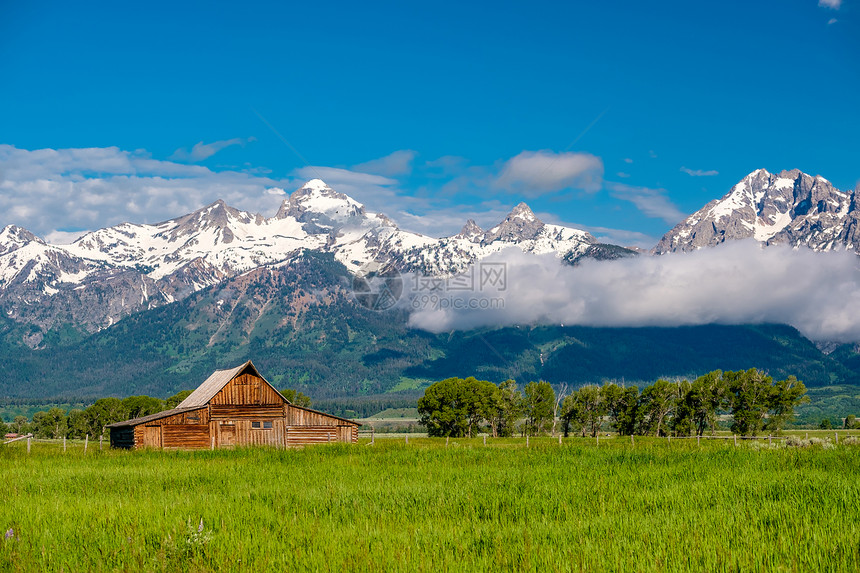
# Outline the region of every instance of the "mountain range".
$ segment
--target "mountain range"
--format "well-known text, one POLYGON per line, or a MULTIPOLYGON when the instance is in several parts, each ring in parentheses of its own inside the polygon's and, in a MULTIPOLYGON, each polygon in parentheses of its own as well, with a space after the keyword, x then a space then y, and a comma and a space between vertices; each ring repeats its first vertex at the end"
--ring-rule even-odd
MULTIPOLYGON (((272 217, 237 210, 219 201, 186 215, 157 224, 124 224, 87 233, 69 245, 52 245, 24 229, 9 225, 0 232, 0 368, 0 396, 91 396, 140 393, 166 395, 189 386, 213 369, 252 357, 282 386, 288 385, 318 397, 412 391, 442 376, 475 374, 494 379, 545 379, 555 383, 580 384, 604 379, 645 380, 658 376, 687 376, 718 368, 766 367, 775 373, 798 374, 811 385, 860 382, 860 361, 856 345, 828 346, 826 354, 792 328, 778 325, 663 328, 513 327, 437 335, 408 328, 406 311, 374 312, 357 303, 350 289, 351 278, 376 265, 433 276, 453 276, 486 257, 510 247, 537 254, 551 254, 573 266, 588 258, 600 260, 642 256, 639 250, 601 243, 586 231, 544 223, 522 202, 497 225, 484 231, 471 219, 456 236, 435 238, 403 230, 383 214, 368 212, 364 206, 315 178, 290 195, 272 217)), ((788 170, 776 175, 757 169, 725 195, 684 220, 663 237, 652 252, 658 254, 711 247, 729 240, 751 238, 768 245, 782 243, 822 250, 858 250, 858 193, 838 191, 826 179, 788 170)))
POLYGON ((604 249, 593 236, 582 230, 542 223, 525 203, 518 204, 501 223, 485 231, 470 219, 454 237, 435 238, 403 230, 383 214, 370 213, 359 203, 315 178, 290 195, 272 218, 235 209, 220 200, 188 215, 156 224, 125 223, 85 234, 70 245, 51 245, 24 229, 9 225, 0 232, 0 308, 6 317, 36 327, 26 338, 27 345, 38 347, 45 332, 64 321, 91 333, 107 327, 133 313, 168 304, 256 268, 286 265, 304 250, 330 253, 353 274, 372 262, 392 266, 402 272, 419 272, 426 275, 454 275, 485 256, 513 246, 535 254, 552 253, 572 261, 587 256, 610 259, 637 253, 613 245, 604 249))

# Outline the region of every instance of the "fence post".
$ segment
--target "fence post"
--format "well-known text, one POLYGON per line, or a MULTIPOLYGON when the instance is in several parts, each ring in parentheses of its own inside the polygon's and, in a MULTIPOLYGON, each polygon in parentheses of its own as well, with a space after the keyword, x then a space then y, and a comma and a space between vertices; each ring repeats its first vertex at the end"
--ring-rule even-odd
POLYGON ((529 445, 529 437, 527 434, 526 439, 526 446, 528 449, 529 445))
POLYGON ((63 439, 63 451, 66 452, 66 436, 64 436, 63 439))
POLYGON ((768 435, 768 443, 770 447, 772 444, 772 436, 770 435, 768 435))
POLYGON ((667 435, 667 442, 670 443, 671 441, 671 434, 667 435))
POLYGON ((733 434, 734 444, 736 448, 737 446, 737 438, 736 434, 733 434))
POLYGON ((835 442, 838 446, 839 441, 838 432, 839 431, 835 432, 835 442))
POLYGON ((27 452, 29 455, 31 448, 31 439, 29 436, 27 439, 27 452))
POLYGON ((371 444, 372 446, 375 442, 375 430, 371 425, 371 444))
POLYGON ((331 443, 331 434, 329 431, 327 434, 327 442, 331 443))
POLYGON ((448 447, 449 443, 449 436, 446 436, 446 448, 448 447))
POLYGON ((700 437, 701 436, 697 435, 697 446, 700 446, 700 437))
POLYGON ((559 445, 562 445, 562 435, 560 434, 559 433, 558 440, 559 445))
POLYGON ((103 435, 100 435, 99 438, 99 450, 101 451, 102 449, 103 435))
POLYGON ((408 445, 408 439, 409 437, 407 433, 405 436, 405 444, 408 445))
POLYGON ((805 439, 808 440, 809 438, 808 432, 806 432, 805 435, 805 439))
POLYGON ((88 447, 88 434, 86 434, 85 437, 85 442, 84 453, 86 454, 88 447))
POLYGON ((486 446, 487 440, 487 438, 486 433, 483 437, 483 445, 486 446))
POLYGON ((632 433, 630 436, 631 442, 631 446, 635 446, 634 440, 634 436, 632 433))
POLYGON ((599 433, 595 435, 596 439, 596 445, 599 446, 599 433))

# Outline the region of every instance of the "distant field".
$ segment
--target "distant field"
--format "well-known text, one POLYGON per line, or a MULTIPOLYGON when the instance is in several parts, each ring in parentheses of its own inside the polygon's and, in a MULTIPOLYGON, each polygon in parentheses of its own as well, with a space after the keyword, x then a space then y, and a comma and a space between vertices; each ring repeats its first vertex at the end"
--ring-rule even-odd
POLYGON ((410 420, 417 421, 419 417, 417 408, 389 408, 366 418, 369 420, 410 420))
POLYGON ((64 454, 59 443, 35 443, 29 456, 23 442, 0 447, 0 532, 10 532, 8 540, 0 538, 0 571, 214 570, 285 571, 466 571, 515 570, 566 571, 853 571, 860 567, 860 445, 843 445, 802 449, 755 449, 745 442, 735 448, 730 441, 661 440, 637 437, 633 446, 629 438, 567 439, 561 447, 553 438, 511 439, 451 439, 447 448, 443 439, 378 440, 373 446, 334 444, 296 450, 246 449, 212 452, 98 451, 92 442, 86 457, 78 442, 64 454))

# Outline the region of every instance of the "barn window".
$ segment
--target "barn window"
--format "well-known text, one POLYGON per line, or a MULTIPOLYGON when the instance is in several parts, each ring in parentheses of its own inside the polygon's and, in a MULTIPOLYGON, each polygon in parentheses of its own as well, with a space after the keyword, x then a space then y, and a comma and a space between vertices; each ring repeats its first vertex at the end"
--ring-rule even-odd
POLYGON ((263 424, 263 428, 266 429, 272 429, 272 421, 264 421, 263 424))
POLYGON ((259 429, 261 426, 261 422, 257 421, 253 421, 252 424, 252 428, 255 429, 259 429))
POLYGON ((252 421, 252 429, 272 429, 273 425, 272 421, 252 421))

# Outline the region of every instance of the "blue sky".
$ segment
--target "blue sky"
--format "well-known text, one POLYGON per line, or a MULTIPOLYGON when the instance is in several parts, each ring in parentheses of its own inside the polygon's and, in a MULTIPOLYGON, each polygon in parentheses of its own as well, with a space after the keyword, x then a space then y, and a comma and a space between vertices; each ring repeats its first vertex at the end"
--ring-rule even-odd
POLYGON ((721 195, 751 170, 799 169, 828 178, 840 189, 852 189, 859 182, 860 0, 785 0, 769 2, 696 2, 362 3, 148 3, 138 8, 115 3, 0 2, 0 226, 15 223, 51 238, 124 221, 152 222, 176 216, 220 198, 239 207, 272 215, 284 194, 317 175, 409 229, 438 235, 456 232, 468 216, 490 226, 523 199, 545 220, 584 227, 609 240, 648 247, 681 218, 721 195))

